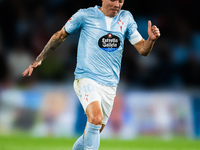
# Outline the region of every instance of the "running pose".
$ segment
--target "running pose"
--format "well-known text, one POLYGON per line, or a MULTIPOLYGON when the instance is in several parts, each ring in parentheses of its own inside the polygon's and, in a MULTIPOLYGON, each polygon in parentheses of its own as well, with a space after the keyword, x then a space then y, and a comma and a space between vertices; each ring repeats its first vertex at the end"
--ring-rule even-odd
POLYGON ((127 38, 141 55, 146 56, 150 53, 155 42, 160 36, 160 31, 155 25, 151 26, 151 21, 148 21, 148 39, 144 40, 137 30, 137 25, 131 13, 125 10, 121 10, 125 0, 102 0, 102 6, 97 6, 86 9, 81 9, 72 16, 67 22, 62 29, 54 34, 36 59, 22 74, 24 76, 31 76, 34 68, 38 67, 51 51, 55 49, 65 40, 67 36, 74 33, 80 29, 80 37, 78 45, 77 62, 75 73, 74 89, 84 109, 87 116, 87 122, 85 130, 82 136, 78 138, 73 147, 73 150, 98 150, 100 143, 100 133, 105 126, 111 113, 118 83, 121 66, 122 55, 123 51, 125 38, 127 38))

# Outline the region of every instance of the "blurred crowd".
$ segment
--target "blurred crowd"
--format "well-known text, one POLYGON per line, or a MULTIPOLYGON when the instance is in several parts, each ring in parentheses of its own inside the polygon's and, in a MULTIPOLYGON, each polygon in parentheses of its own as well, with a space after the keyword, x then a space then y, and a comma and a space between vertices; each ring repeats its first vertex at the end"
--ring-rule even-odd
MULTIPOLYGON (((156 43, 154 48, 150 55, 146 57, 140 56, 132 45, 126 40, 125 45, 124 56, 122 61, 121 82, 128 83, 129 85, 145 87, 199 87, 200 83, 200 23, 198 19, 200 12, 197 2, 193 0, 175 0, 161 1, 157 0, 151 1, 131 1, 125 0, 123 8, 130 11, 133 15, 138 25, 138 30, 145 39, 148 38, 147 29, 147 22, 149 19, 158 26, 161 32, 161 36, 156 43)), ((0 65, 1 69, 0 80, 0 85, 5 86, 16 83, 21 83, 24 79, 22 80, 21 74, 33 61, 41 51, 51 36, 57 31, 62 28, 67 21, 78 9, 92 7, 96 5, 101 5, 101 0, 84 1, 78 0, 42 0, 38 1, 32 0, 0 0, 0 65)), ((57 48, 43 63, 34 74, 31 81, 39 81, 47 80, 54 81, 73 80, 73 73, 75 68, 78 38, 78 34, 68 36, 64 43, 57 48)))
MULTIPOLYGON (((133 14, 134 18, 138 25, 138 30, 145 39, 148 39, 147 28, 147 23, 150 19, 153 24, 157 25, 161 32, 161 36, 156 43, 151 53, 146 57, 140 56, 133 46, 126 39, 125 44, 124 54, 122 62, 120 86, 119 90, 112 114, 105 133, 107 138, 112 134, 121 133, 126 139, 129 134, 131 138, 141 132, 147 134, 154 134, 162 131, 164 136, 172 133, 178 133, 190 135, 193 129, 199 135, 199 119, 200 115, 199 110, 199 96, 193 95, 193 93, 185 92, 189 88, 196 88, 199 95, 200 79, 200 22, 198 21, 200 12, 199 7, 196 0, 140 1, 125 0, 123 9, 128 10, 133 14), (161 92, 133 91, 134 87, 129 90, 123 91, 123 82, 125 85, 146 88, 171 88, 171 92, 161 92), (184 90, 179 93, 174 92, 173 88, 183 88, 184 90)), ((0 78, 0 133, 10 131, 9 128, 15 127, 25 129, 29 129, 33 127, 34 134, 50 134, 54 131, 60 135, 66 134, 69 135, 73 134, 75 125, 76 133, 81 133, 85 126, 83 114, 83 110, 76 97, 71 84, 74 78, 73 73, 76 65, 77 45, 78 44, 79 32, 68 37, 64 43, 48 56, 41 66, 36 69, 31 78, 22 78, 21 73, 32 63, 42 50, 50 38, 54 33, 62 28, 67 21, 75 12, 81 8, 86 8, 101 4, 101 0, 42 0, 38 1, 34 0, 0 0, 0 67, 1 71, 0 78), (16 88, 22 85, 36 83, 31 89, 27 88, 16 88)))

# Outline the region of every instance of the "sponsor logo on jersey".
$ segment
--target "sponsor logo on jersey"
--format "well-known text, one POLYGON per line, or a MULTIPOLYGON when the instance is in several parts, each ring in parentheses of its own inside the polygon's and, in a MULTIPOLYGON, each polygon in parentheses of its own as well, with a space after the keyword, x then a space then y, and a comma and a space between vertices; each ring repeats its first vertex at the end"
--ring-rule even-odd
POLYGON ((119 37, 116 36, 110 33, 108 34, 103 36, 99 39, 98 44, 101 49, 105 51, 110 52, 116 51, 119 47, 120 45, 120 41, 119 37))

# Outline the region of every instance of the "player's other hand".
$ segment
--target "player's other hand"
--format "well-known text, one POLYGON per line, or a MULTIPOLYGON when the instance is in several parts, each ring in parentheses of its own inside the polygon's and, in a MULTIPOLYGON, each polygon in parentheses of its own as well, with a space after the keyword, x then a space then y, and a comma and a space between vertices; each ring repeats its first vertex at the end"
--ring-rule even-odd
POLYGON ((41 65, 42 61, 38 61, 40 62, 35 62, 26 69, 22 74, 24 76, 28 76, 26 75, 31 76, 32 73, 34 68, 35 68, 41 65))
POLYGON ((157 28, 154 24, 152 27, 152 24, 150 20, 148 22, 148 31, 149 39, 153 41, 155 41, 160 37, 160 33, 159 28, 157 28))

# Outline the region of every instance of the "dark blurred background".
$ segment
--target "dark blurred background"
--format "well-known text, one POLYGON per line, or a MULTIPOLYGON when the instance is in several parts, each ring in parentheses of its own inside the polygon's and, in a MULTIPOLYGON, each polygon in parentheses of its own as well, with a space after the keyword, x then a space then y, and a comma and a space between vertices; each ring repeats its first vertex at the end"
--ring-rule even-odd
MULTIPOLYGON (((122 66, 121 79, 127 83, 144 87, 198 87, 200 84, 200 29, 199 30, 200 22, 198 21, 200 12, 197 3, 193 0, 177 0, 161 1, 157 0, 153 1, 137 1, 135 2, 126 0, 124 4, 123 9, 129 10, 133 15, 138 25, 138 29, 144 38, 148 38, 147 29, 147 21, 150 19, 153 23, 159 27, 162 36, 157 42, 151 54, 147 57, 141 57, 131 45, 126 40, 122 66)), ((78 9, 83 8, 92 7, 96 5, 101 5, 101 0, 84 1, 78 0, 42 0, 38 1, 30 0, 0 0, 0 36, 1 78, 1 84, 6 84, 12 80, 19 81, 21 73, 36 57, 41 51, 51 36, 57 31, 62 28, 66 22, 78 9)), ((43 67, 47 70, 40 69, 36 76, 36 80, 46 79, 55 80, 68 80, 73 74, 76 62, 76 52, 78 36, 67 37, 65 44, 57 49, 52 57, 46 60, 43 67)))
MULTIPOLYGON (((165 91, 177 91, 183 93, 189 93, 191 108, 195 105, 195 110, 191 109, 191 117, 195 115, 197 120, 193 119, 195 133, 200 136, 200 120, 199 88, 200 86, 200 27, 200 10, 197 1, 193 0, 174 0, 162 1, 158 0, 150 1, 137 1, 125 0, 123 8, 130 11, 138 25, 138 30, 145 39, 148 39, 147 28, 148 19, 160 29, 161 37, 157 41, 151 53, 146 57, 140 56, 133 46, 126 40, 121 72, 121 78, 119 86, 121 93, 127 89, 138 90, 152 90, 156 91, 162 89, 165 91)), ((10 109, 10 104, 5 103, 7 100, 7 96, 14 93, 4 94, 11 89, 16 89, 23 92, 31 88, 39 86, 42 90, 47 89, 49 84, 53 84, 53 88, 57 84, 65 85, 70 84, 71 88, 74 77, 73 73, 76 65, 76 58, 78 38, 79 33, 67 37, 66 41, 61 45, 44 61, 42 65, 35 70, 32 77, 28 78, 22 78, 21 74, 34 60, 39 54, 52 35, 63 27, 67 21, 75 12, 81 8, 93 7, 96 5, 101 5, 101 0, 84 1, 82 0, 42 0, 38 1, 32 0, 0 0, 0 68, 1 66, 0 83, 1 96, 0 103, 0 109, 4 108, 8 105, 10 109)), ((37 100, 39 96, 29 92, 29 94, 37 100)), ((21 108, 16 112, 28 111, 21 108)), ((30 119, 28 124, 33 124, 34 121, 30 119)), ((38 111, 31 111, 30 114, 36 113, 38 111)), ((51 119, 47 119, 47 122, 51 122, 51 119)))

